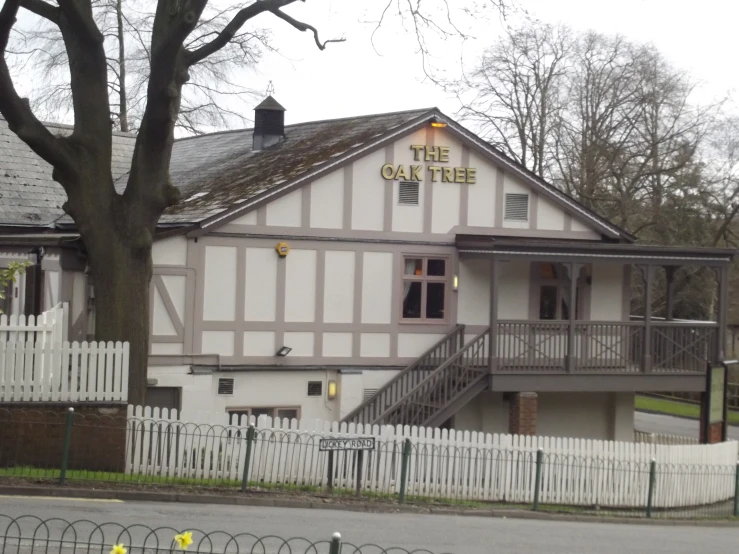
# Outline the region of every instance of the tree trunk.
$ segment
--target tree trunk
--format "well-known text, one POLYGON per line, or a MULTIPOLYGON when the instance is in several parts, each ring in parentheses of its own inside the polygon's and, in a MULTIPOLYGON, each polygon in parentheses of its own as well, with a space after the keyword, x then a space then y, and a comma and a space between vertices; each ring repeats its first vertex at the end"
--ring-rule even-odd
POLYGON ((128 402, 134 405, 145 405, 146 397, 149 338, 149 294, 152 271, 151 248, 136 249, 115 237, 107 244, 98 237, 91 249, 88 245, 90 266, 96 298, 95 335, 97 341, 129 341, 130 347, 128 402))

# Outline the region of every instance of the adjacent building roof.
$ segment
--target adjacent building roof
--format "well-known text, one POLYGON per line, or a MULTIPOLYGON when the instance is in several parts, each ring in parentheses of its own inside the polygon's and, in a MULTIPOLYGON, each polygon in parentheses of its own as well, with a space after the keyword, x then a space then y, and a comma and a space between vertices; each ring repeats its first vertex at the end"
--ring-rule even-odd
MULTIPOLYGON (((0 115, 0 226, 48 227, 64 216, 62 206, 66 199, 66 194, 62 187, 52 179, 52 167, 41 159, 9 129, 6 120, 0 115)), ((113 177, 117 178, 129 171, 135 140, 134 135, 114 132, 112 168, 113 177)), ((72 126, 60 124, 46 124, 52 133, 66 135, 71 134, 72 126)))

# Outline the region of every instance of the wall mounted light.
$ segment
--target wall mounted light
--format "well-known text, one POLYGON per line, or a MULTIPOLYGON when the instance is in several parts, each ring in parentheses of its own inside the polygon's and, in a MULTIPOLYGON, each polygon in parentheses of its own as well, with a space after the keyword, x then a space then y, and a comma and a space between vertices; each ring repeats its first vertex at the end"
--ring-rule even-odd
POLYGON ((447 127, 447 123, 436 121, 435 121, 431 123, 431 126, 435 128, 443 128, 447 127))
POLYGON ((456 291, 458 290, 459 279, 458 275, 455 274, 453 277, 452 286, 453 290, 456 291))
POLYGON ((329 382, 328 380, 327 395, 328 399, 331 400, 335 399, 335 398, 337 394, 337 385, 336 381, 332 380, 330 380, 329 382))
POLYGON ((284 357, 288 355, 290 353, 292 349, 290 347, 284 346, 283 346, 276 352, 276 356, 280 357, 284 357))

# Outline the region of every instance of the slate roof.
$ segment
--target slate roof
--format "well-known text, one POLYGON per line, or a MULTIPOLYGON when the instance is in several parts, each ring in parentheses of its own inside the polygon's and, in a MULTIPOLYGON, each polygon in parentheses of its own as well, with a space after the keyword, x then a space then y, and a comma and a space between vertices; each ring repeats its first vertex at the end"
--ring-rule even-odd
MULTIPOLYGON (((181 190, 183 201, 166 212, 160 220, 165 224, 181 224, 196 223, 250 199, 268 189, 393 129, 433 111, 428 109, 288 125, 285 128, 285 140, 259 152, 252 151, 252 129, 221 132, 176 140, 171 163, 172 182, 181 190)), ((45 227, 61 224, 72 224, 72 220, 61 210, 67 194, 51 177, 51 166, 42 160, 8 129, 6 121, 0 115, 0 226, 22 226, 45 227)), ((113 139, 113 174, 118 191, 122 191, 125 187, 136 136, 115 132, 113 139)), ((71 134, 71 125, 46 124, 53 133, 71 134)))
MULTIPOLYGON (((181 190, 182 201, 165 212, 160 221, 161 227, 180 227, 195 224, 205 226, 219 222, 226 211, 237 209, 245 203, 259 202, 292 181, 297 181, 308 172, 329 168, 345 154, 352 155, 394 131, 412 127, 434 117, 447 118, 434 108, 303 123, 285 126, 285 136, 282 141, 261 151, 252 151, 252 129, 220 132, 177 140, 174 145, 170 169, 172 183, 181 190)), ((67 197, 61 186, 52 180, 50 166, 41 160, 9 130, 4 119, 0 116, 0 227, 73 228, 74 223, 60 208, 67 197)), ((632 241, 630 236, 501 153, 453 121, 450 126, 494 157, 499 159, 554 199, 566 204, 609 232, 632 241)), ((129 167, 135 143, 135 135, 114 132, 113 141, 113 175, 119 193, 125 189, 129 167)), ((72 131, 69 125, 47 124, 52 132, 67 134, 72 131)))
POLYGON ((163 222, 197 222, 252 198, 265 191, 387 132, 398 126, 419 118, 434 110, 415 110, 405 112, 314 122, 285 126, 285 140, 262 151, 252 151, 252 129, 233 131, 182 139, 176 142, 173 151, 171 167, 172 182, 180 189, 183 201, 169 210, 163 217, 163 222))
MULTIPOLYGON (((66 194, 61 186, 51 178, 52 167, 41 159, 10 130, 4 118, 0 114, 0 226, 21 226, 44 227, 51 225, 62 217, 67 217, 62 210, 62 205, 66 200, 66 194)), ((115 133, 113 137, 113 150, 112 171, 115 179, 129 170, 130 162, 133 152, 135 137, 129 134, 115 133)), ((72 126, 60 124, 46 124, 53 134, 71 135, 72 126)))

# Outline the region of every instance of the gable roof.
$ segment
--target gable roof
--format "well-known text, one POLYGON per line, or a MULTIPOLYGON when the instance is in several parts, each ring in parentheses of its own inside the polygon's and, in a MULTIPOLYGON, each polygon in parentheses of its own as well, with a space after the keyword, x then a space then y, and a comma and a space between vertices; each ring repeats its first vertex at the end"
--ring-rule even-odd
MULTIPOLYGON (((256 207, 304 185, 344 164, 364 156, 386 144, 425 126, 432 120, 447 122, 445 131, 521 180, 565 210, 612 239, 633 241, 634 237, 598 215, 522 166, 434 108, 310 122, 285 126, 285 139, 264 150, 252 151, 252 129, 220 132, 177 140, 173 148, 170 172, 173 184, 181 190, 182 202, 166 211, 160 221, 162 226, 197 226, 196 234, 204 234, 256 207)), ((19 226, 40 227, 73 226, 73 221, 60 209, 67 196, 61 186, 51 179, 51 167, 37 156, 9 130, 4 119, 0 116, 0 226, 19 226)), ((134 134, 113 133, 113 175, 119 192, 125 188, 135 141, 134 134)), ((71 134, 71 126, 48 123, 52 132, 71 134)))
POLYGON ((312 170, 323 167, 368 143, 385 136, 393 130, 411 122, 425 121, 432 110, 413 110, 413 111, 312 122, 285 126, 285 139, 261 151, 252 151, 252 129, 217 133, 178 140, 174 146, 170 173, 173 182, 182 192, 182 201, 168 210, 163 217, 163 221, 197 223, 231 211, 257 197, 261 198, 275 189, 293 182, 297 177, 312 174, 312 170))

